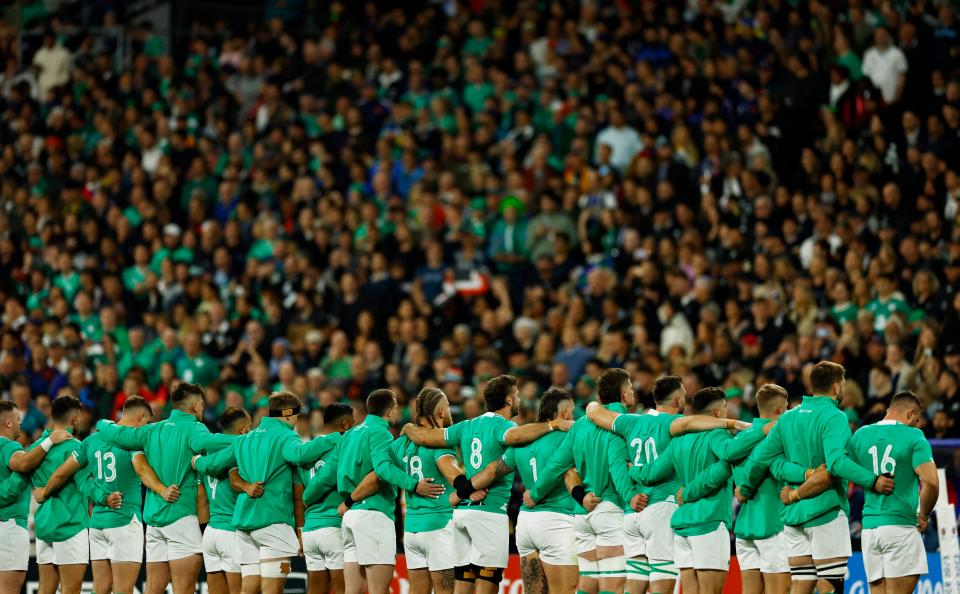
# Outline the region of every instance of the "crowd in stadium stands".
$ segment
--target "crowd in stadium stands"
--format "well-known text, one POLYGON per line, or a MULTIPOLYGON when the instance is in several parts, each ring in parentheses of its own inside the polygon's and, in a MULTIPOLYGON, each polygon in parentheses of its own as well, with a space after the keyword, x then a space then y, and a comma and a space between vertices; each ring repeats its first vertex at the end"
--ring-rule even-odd
POLYGON ((845 407, 853 427, 878 420, 894 390, 914 389, 926 408, 925 432, 932 438, 957 437, 960 391, 960 28, 951 2, 856 1, 835 10, 829 2, 530 2, 454 2, 411 4, 333 1, 292 22, 275 19, 247 25, 220 20, 195 23, 187 42, 175 45, 146 26, 131 29, 133 54, 121 65, 110 44, 54 19, 41 41, 21 52, 10 15, 0 34, 5 65, 0 80, 0 294, 3 304, 0 391, 24 409, 24 439, 36 438, 58 393, 76 394, 94 418, 114 418, 126 394, 141 394, 164 417, 171 386, 183 380, 206 385, 210 423, 226 406, 241 405, 261 414, 270 390, 284 388, 303 395, 315 411, 334 401, 360 402, 375 387, 388 387, 408 400, 427 384, 444 389, 458 418, 478 415, 485 380, 504 372, 523 378, 524 420, 535 416, 536 396, 552 385, 570 387, 585 406, 603 368, 626 367, 643 395, 662 372, 682 375, 688 392, 720 384, 743 419, 751 417, 753 387, 773 381, 800 397, 811 362, 831 358, 847 368, 845 407))

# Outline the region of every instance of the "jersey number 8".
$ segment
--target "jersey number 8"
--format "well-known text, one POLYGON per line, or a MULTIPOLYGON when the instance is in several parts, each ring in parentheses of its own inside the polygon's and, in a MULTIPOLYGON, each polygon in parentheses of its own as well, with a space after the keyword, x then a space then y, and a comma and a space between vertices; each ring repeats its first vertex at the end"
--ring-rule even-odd
POLYGON ((480 469, 482 464, 482 441, 478 438, 473 438, 471 442, 471 449, 470 460, 471 466, 475 469, 480 469))

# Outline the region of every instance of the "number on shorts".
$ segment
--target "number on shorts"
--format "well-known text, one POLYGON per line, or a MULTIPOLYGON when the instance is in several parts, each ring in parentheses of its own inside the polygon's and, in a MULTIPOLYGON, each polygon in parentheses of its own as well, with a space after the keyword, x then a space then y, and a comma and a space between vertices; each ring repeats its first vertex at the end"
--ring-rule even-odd
POLYGON ((534 483, 538 481, 538 477, 536 459, 531 457, 530 462, 530 464, 532 471, 534 483))
POLYGON ((652 437, 648 437, 645 441, 640 438, 635 438, 630 442, 630 446, 636 449, 633 463, 636 466, 641 466, 645 463, 650 463, 658 458, 658 454, 656 444, 652 437), (645 460, 641 459, 641 455, 644 455, 645 460))
POLYGON ((113 482, 116 478, 116 464, 115 455, 111 452, 101 452, 99 450, 95 452, 95 457, 97 461, 97 469, 98 479, 107 482, 113 482))
POLYGON ((469 458, 471 465, 474 469, 480 469, 482 462, 482 444, 480 438, 473 438, 471 442, 471 453, 469 458))
POLYGON ((878 459, 878 449, 877 445, 871 446, 868 450, 872 458, 874 474, 878 475, 890 473, 891 475, 895 473, 896 461, 890 455, 892 448, 892 444, 888 444, 885 449, 881 458, 878 459))

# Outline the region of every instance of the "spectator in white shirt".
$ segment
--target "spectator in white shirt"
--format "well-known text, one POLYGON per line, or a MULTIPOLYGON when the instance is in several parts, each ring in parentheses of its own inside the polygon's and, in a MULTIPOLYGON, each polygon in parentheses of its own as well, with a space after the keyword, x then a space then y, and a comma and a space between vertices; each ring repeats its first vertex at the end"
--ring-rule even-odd
POLYGON ((49 90, 69 82, 71 71, 71 53, 59 43, 52 32, 46 32, 43 38, 43 46, 35 53, 32 64, 40 70, 38 82, 41 100, 46 101, 49 90))
POLYGON ((887 104, 897 103, 900 99, 905 81, 905 75, 908 69, 908 64, 904 53, 892 43, 892 38, 889 31, 883 27, 877 27, 874 31, 874 45, 865 52, 863 62, 863 72, 881 92, 883 98, 887 104))
POLYGON ((621 173, 627 168, 636 154, 643 150, 644 145, 637 131, 626 124, 622 113, 617 108, 611 111, 609 125, 600 132, 596 139, 594 161, 599 160, 599 147, 604 144, 609 145, 612 151, 611 164, 621 173))

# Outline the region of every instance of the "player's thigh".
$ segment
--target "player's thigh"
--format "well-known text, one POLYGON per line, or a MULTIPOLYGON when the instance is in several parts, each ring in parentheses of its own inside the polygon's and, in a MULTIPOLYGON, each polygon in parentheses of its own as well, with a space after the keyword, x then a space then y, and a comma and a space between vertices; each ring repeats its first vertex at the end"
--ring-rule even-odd
POLYGON ((758 550, 760 561, 760 570, 764 575, 781 574, 789 574, 790 568, 788 561, 788 550, 784 533, 781 531, 776 534, 768 538, 755 540, 754 542, 758 550))
MULTIPOLYGON (((128 523, 122 526, 102 530, 107 550, 109 560, 113 563, 139 564, 143 563, 145 539, 142 523, 135 515, 128 523)), ((93 550, 93 538, 91 535, 90 541, 91 558, 93 550)))
POLYGON ((360 566, 383 565, 394 566, 396 559, 396 536, 394 522, 383 513, 369 510, 356 510, 352 509, 347 511, 343 519, 345 548, 345 561, 351 560, 347 553, 352 545, 356 561, 360 566))
MULTIPOLYGON (((94 560, 92 558, 90 563, 93 580, 94 593, 99 592, 106 593, 114 590, 113 577, 113 573, 111 564, 107 559, 94 560)), ((117 591, 122 592, 126 592, 118 588, 117 591)))
POLYGON ((19 594, 26 577, 26 571, 12 571, 0 570, 0 594, 19 594))
MULTIPOLYGON (((729 569, 730 553, 729 531, 722 522, 717 528, 707 534, 688 536, 687 540, 690 544, 693 560, 693 566, 697 571, 720 572, 724 573, 729 569)), ((708 581, 717 577, 713 574, 709 574, 708 581)), ((703 584, 703 579, 698 578, 698 583, 703 584)))
POLYGON ((764 592, 764 584, 763 577, 758 569, 744 569, 741 565, 740 577, 741 575, 741 588, 742 594, 760 594, 764 592))
POLYGON ((57 566, 60 580, 60 588, 61 594, 80 594, 83 578, 87 568, 87 563, 77 563, 73 564, 66 564, 57 566))
POLYGON ((432 587, 432 582, 429 570, 424 567, 417 569, 408 569, 409 594, 430 594, 432 587))
POLYGON ((609 551, 616 548, 620 549, 619 555, 623 554, 624 533, 623 526, 623 510, 612 503, 603 501, 587 516, 590 527, 596 535, 597 551, 605 549, 609 551))
POLYGON ((546 594, 551 591, 546 574, 545 569, 537 553, 533 552, 521 557, 521 576, 525 593, 534 594, 546 594))
POLYGON ((541 562, 552 566, 563 567, 572 567, 577 565, 577 552, 575 548, 575 541, 573 525, 573 517, 565 514, 549 512, 540 512, 534 514, 540 527, 539 532, 534 531, 532 539, 541 562))
POLYGON ((842 510, 835 519, 821 525, 803 529, 809 536, 811 554, 816 565, 822 565, 829 561, 840 560, 844 561, 850 557, 852 553, 849 524, 847 517, 842 510))
POLYGON ((506 568, 509 556, 509 521, 506 514, 495 513, 477 510, 463 510, 464 517, 462 521, 467 531, 470 541, 470 553, 469 562, 479 567, 494 568, 506 568))
POLYGON ((304 555, 308 571, 326 571, 330 570, 343 571, 343 554, 344 548, 341 528, 336 527, 325 527, 303 532, 302 536, 304 555))
POLYGON ((428 560, 429 550, 426 535, 428 533, 419 533, 405 532, 403 539, 405 558, 408 571, 429 571, 429 565, 428 560))
POLYGON ((30 537, 27 529, 21 526, 11 519, 0 523, 0 573, 0 577, 6 577, 16 580, 15 573, 27 572, 30 556, 30 537), (12 574, 6 576, 2 574, 12 574))
POLYGON ((373 565, 368 565, 364 567, 364 573, 366 578, 369 594, 388 594, 394 571, 394 565, 378 564, 373 565))
MULTIPOLYGON (((171 563, 181 559, 195 556, 200 560, 202 553, 202 535, 197 516, 187 516, 160 529, 166 542, 167 554, 167 560, 171 563)), ((196 559, 192 563, 197 563, 196 559)))
POLYGON ((589 561, 596 561, 596 536, 590 526, 586 514, 574 515, 573 523, 574 543, 575 550, 578 556, 589 561))
POLYGON ((727 574, 727 570, 696 570, 699 594, 721 594, 727 574))
POLYGON ((229 594, 229 589, 224 571, 214 571, 207 570, 205 564, 205 572, 208 591, 209 594, 229 594))
POLYGON ((576 565, 556 565, 545 562, 541 558, 541 565, 546 578, 549 593, 560 592, 568 594, 575 592, 578 578, 578 569, 576 565))
POLYGON ((113 591, 128 594, 132 592, 140 573, 142 563, 126 562, 111 562, 111 569, 113 581, 113 591))

